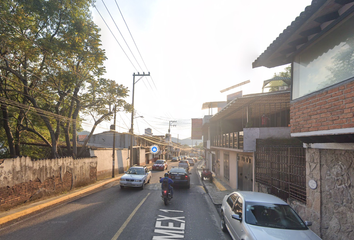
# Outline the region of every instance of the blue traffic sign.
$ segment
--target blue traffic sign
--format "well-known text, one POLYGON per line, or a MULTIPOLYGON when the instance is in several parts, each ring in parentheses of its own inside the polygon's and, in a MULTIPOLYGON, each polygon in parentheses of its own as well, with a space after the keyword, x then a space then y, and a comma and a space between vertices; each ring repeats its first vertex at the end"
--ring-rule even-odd
POLYGON ((152 154, 153 153, 157 153, 159 151, 157 146, 152 146, 151 149, 152 154))

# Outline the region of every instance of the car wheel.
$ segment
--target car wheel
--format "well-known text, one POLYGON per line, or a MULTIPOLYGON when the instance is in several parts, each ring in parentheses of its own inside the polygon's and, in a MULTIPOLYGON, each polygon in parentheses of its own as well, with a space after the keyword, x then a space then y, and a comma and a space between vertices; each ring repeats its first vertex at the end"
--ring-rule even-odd
POLYGON ((227 227, 226 226, 223 212, 221 212, 221 216, 220 227, 223 232, 226 232, 227 231, 227 227))
POLYGON ((188 189, 190 189, 190 182, 187 186, 188 189))
POLYGON ((120 185, 120 188, 123 189, 124 189, 124 186, 120 185))

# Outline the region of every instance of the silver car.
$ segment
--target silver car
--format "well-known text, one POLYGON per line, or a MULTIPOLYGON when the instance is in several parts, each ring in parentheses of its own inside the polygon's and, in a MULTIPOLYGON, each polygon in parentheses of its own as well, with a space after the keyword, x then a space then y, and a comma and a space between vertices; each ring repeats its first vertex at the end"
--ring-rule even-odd
POLYGON ((277 197, 269 194, 256 192, 244 191, 237 191, 225 196, 222 203, 221 212, 221 222, 220 226, 223 231, 228 231, 233 239, 254 240, 258 239, 277 240, 281 239, 292 240, 300 240, 304 239, 309 240, 317 240, 321 239, 312 231, 307 226, 311 226, 311 222, 304 222, 292 208, 285 202, 277 197))
POLYGON ((151 172, 147 167, 143 166, 133 166, 121 177, 120 182, 120 186, 122 189, 126 187, 138 187, 142 189, 144 188, 144 185, 150 182, 152 176, 151 172))

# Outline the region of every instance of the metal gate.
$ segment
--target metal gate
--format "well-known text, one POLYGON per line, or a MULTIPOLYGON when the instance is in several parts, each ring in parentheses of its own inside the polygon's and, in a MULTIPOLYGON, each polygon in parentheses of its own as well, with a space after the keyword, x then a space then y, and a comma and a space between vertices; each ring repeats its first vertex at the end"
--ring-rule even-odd
POLYGON ((240 156, 238 162, 238 188, 239 190, 248 191, 252 191, 253 189, 253 175, 252 158, 247 156, 240 156))
POLYGON ((301 146, 267 145, 260 144, 257 142, 256 160, 255 167, 255 174, 256 182, 260 183, 269 187, 270 193, 286 200, 290 197, 306 204, 306 160, 305 149, 301 146))

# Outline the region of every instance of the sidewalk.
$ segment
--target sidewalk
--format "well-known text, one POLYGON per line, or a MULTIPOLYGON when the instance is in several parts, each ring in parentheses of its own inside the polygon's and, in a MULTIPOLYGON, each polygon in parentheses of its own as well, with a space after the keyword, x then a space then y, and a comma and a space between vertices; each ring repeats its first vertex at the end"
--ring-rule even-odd
MULTIPOLYGON (((49 197, 48 199, 42 200, 16 207, 13 209, 6 211, 0 213, 0 226, 7 223, 16 221, 25 216, 31 214, 35 213, 55 205, 66 201, 71 200, 79 196, 86 194, 112 182, 120 180, 124 173, 115 175, 115 178, 108 178, 101 180, 97 181, 94 183, 80 188, 74 189, 68 193, 53 197, 49 197)), ((150 169, 153 163, 145 165, 150 169)))
MULTIPOLYGON (((213 180, 212 184, 209 180, 203 180, 202 183, 206 191, 210 197, 213 203, 217 208, 221 206, 224 196, 230 193, 236 191, 231 188, 231 187, 216 176, 213 175, 213 180)), ((204 160, 199 162, 197 168, 197 172, 199 176, 199 180, 201 176, 202 169, 205 165, 205 164, 204 160)))

